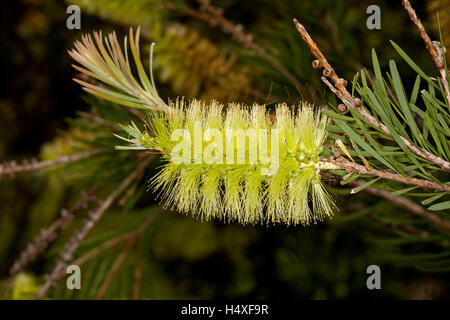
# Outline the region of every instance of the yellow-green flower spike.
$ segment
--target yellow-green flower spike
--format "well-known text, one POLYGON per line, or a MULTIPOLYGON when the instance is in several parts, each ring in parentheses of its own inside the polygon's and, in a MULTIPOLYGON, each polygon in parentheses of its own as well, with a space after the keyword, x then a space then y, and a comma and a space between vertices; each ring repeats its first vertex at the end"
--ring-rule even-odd
POLYGON ((326 136, 325 126, 327 119, 305 102, 293 111, 284 104, 277 105, 275 121, 268 113, 264 107, 256 104, 250 107, 237 104, 229 104, 226 109, 221 104, 214 102, 207 104, 194 100, 187 103, 182 100, 172 103, 168 113, 153 112, 149 116, 148 128, 156 137, 143 133, 139 143, 144 147, 158 150, 165 155, 165 163, 161 170, 152 180, 151 185, 154 189, 159 190, 166 207, 176 207, 180 212, 188 213, 205 220, 216 218, 226 221, 237 221, 242 224, 269 223, 301 224, 307 225, 331 216, 336 207, 321 180, 319 158, 326 136))

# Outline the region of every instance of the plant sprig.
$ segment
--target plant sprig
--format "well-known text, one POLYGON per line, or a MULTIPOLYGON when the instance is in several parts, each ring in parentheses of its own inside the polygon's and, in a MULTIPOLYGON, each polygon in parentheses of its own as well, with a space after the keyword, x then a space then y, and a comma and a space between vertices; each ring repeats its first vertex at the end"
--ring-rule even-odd
POLYGON ((140 28, 138 28, 135 36, 132 28, 130 28, 129 37, 130 48, 135 65, 138 72, 139 81, 133 76, 128 55, 127 42, 127 37, 124 38, 124 49, 121 48, 115 32, 110 34, 103 40, 101 33, 94 32, 95 43, 90 35, 83 35, 81 40, 74 43, 75 49, 69 51, 69 55, 85 68, 73 64, 74 68, 84 74, 103 83, 102 86, 77 79, 73 80, 82 85, 84 90, 101 98, 123 105, 130 107, 149 110, 164 110, 168 108, 167 104, 160 98, 155 86, 152 71, 152 56, 154 43, 151 45, 150 54, 150 80, 145 71, 141 60, 139 46, 140 28))

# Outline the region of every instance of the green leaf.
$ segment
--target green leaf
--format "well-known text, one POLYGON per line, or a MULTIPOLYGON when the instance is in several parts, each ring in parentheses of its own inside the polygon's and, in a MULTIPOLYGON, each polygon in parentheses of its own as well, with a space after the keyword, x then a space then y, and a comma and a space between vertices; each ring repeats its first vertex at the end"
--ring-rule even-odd
POLYGON ((447 193, 441 193, 436 195, 435 195, 427 199, 426 199, 421 202, 423 205, 427 205, 442 197, 442 196, 446 194, 447 193))
POLYGON ((130 48, 136 65, 139 77, 145 89, 153 95, 157 96, 157 94, 150 81, 144 69, 140 58, 139 49, 139 47, 140 27, 139 26, 136 32, 135 39, 133 39, 133 33, 131 28, 130 31, 130 48))
POLYGON ((399 196, 415 189, 419 187, 415 186, 413 187, 406 188, 399 190, 398 190, 394 192, 392 192, 392 195, 395 196, 399 196))
POLYGON ((368 152, 376 159, 391 169, 395 171, 396 171, 392 165, 388 162, 379 154, 357 134, 344 122, 340 120, 337 120, 336 122, 352 140, 360 145, 364 150, 368 152))
POLYGON ((414 138, 422 144, 424 143, 422 137, 415 121, 413 117, 407 101, 405 95, 403 87, 400 76, 395 63, 392 59, 389 63, 393 82, 395 91, 404 115, 405 115, 407 121, 406 121, 411 130, 413 134, 414 138))
POLYGON ((101 93, 107 96, 113 97, 119 99, 129 102, 137 104, 142 104, 142 101, 131 96, 119 93, 99 86, 93 85, 89 83, 76 79, 72 79, 76 82, 80 84, 84 87, 89 88, 93 90, 101 93))
POLYGON ((381 90, 382 88, 385 94, 385 89, 383 79, 380 68, 376 52, 373 48, 372 50, 372 58, 373 68, 375 73, 376 79, 376 81, 380 87, 381 90))
POLYGON ((147 110, 151 107, 141 104, 137 104, 129 101, 114 97, 108 94, 105 94, 101 92, 84 87, 83 90, 101 98, 109 101, 117 103, 123 105, 141 109, 145 109, 147 110))
POLYGON ((428 208, 428 210, 434 211, 438 211, 450 209, 450 201, 446 201, 434 205, 428 208))
POLYGON ((445 131, 444 132, 445 135, 450 136, 450 130, 444 119, 441 114, 438 114, 437 117, 442 126, 445 131))
POLYGON ((363 190, 371 185, 375 182, 379 180, 380 179, 382 178, 377 178, 375 179, 374 179, 370 181, 351 190, 351 194, 354 194, 359 192, 363 190))
POLYGON ((357 179, 358 177, 359 179, 359 175, 358 174, 354 174, 352 173, 354 172, 350 173, 344 176, 340 183, 342 185, 344 185, 357 179))
POLYGON ((439 137, 432 123, 428 113, 426 113, 425 116, 425 120, 428 124, 428 127, 433 138, 437 146, 439 153, 440 156, 444 155, 444 151, 441 144, 439 137))
POLYGON ((390 42, 394 48, 398 53, 413 70, 417 72, 420 76, 428 82, 431 83, 436 86, 433 82, 430 77, 428 77, 406 53, 406 52, 401 49, 396 43, 391 40, 390 42))
POLYGON ((409 103, 414 105, 416 103, 420 87, 420 84, 421 80, 420 76, 417 76, 416 79, 413 89, 412 93, 411 94, 410 101, 409 103))

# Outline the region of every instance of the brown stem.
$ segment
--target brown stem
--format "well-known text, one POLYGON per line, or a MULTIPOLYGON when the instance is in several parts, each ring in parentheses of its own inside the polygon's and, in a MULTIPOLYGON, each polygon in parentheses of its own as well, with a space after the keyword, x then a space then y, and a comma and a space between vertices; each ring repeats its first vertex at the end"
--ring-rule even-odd
POLYGON ((423 25, 417 15, 415 11, 408 0, 402 0, 403 5, 411 19, 416 26, 421 36, 425 43, 427 49, 430 53, 441 75, 441 79, 444 89, 447 101, 447 104, 450 104, 450 94, 449 87, 446 74, 443 54, 441 46, 438 41, 432 41, 425 29, 423 25))
POLYGON ((159 214, 159 209, 155 214, 151 215, 143 224, 136 229, 124 234, 122 234, 94 248, 82 256, 73 261, 73 264, 81 265, 93 258, 104 251, 113 247, 120 243, 136 238, 140 237, 146 231, 150 225, 159 214))
MULTIPOLYGON (((124 242, 132 242, 133 245, 144 233, 159 214, 160 210, 158 209, 155 213, 150 216, 144 223, 137 228, 131 231, 113 238, 104 243, 99 246, 94 248, 72 262, 72 264, 80 266, 95 257, 101 253, 118 245, 124 242)), ((138 252, 137 262, 134 279, 133 290, 133 299, 138 299, 139 295, 139 291, 140 283, 142 276, 142 259, 141 252, 138 252)), ((64 270, 61 271, 60 277, 64 277, 64 270)))
POLYGON ((166 3, 162 4, 165 8, 180 11, 188 15, 206 22, 213 27, 219 26, 223 32, 230 35, 244 47, 253 51, 260 57, 271 65, 293 85, 300 94, 301 84, 293 74, 275 59, 267 53, 265 49, 255 42, 253 35, 245 31, 241 25, 237 25, 228 20, 223 14, 221 10, 211 5, 209 1, 205 0, 196 0, 201 6, 202 11, 198 12, 198 11, 171 3, 166 3))
POLYGON ((93 122, 99 125, 113 128, 119 130, 121 130, 121 127, 119 125, 104 119, 93 114, 88 112, 79 112, 80 118, 81 118, 91 122, 93 122))
MULTIPOLYGON (((360 106, 360 99, 354 99, 348 91, 345 86, 346 81, 338 77, 334 70, 308 33, 304 27, 294 18, 293 20, 296 27, 303 39, 309 47, 313 55, 317 58, 318 62, 317 66, 320 66, 324 68, 324 75, 327 77, 322 77, 322 79, 325 83, 339 99, 359 113, 373 125, 377 128, 379 128, 388 135, 393 136, 389 130, 383 123, 379 123, 376 119, 360 106), (332 79, 334 86, 326 79, 327 78, 332 79)), ((450 163, 424 149, 420 149, 415 146, 408 140, 401 135, 400 138, 409 150, 420 157, 437 165, 447 172, 450 172, 450 163)))
POLYGON ((69 262, 73 260, 73 254, 94 226, 102 217, 105 212, 126 187, 138 176, 140 172, 144 170, 153 159, 155 156, 151 156, 143 160, 138 167, 125 178, 101 204, 99 208, 90 214, 90 215, 81 229, 75 233, 67 243, 65 247, 60 253, 61 257, 44 284, 34 299, 42 299, 52 287, 56 285, 57 282, 66 268, 69 262))
POLYGON ((0 297, 3 296, 14 281, 17 275, 31 262, 35 261, 38 256, 45 251, 54 240, 56 240, 58 232, 66 226, 67 226, 72 219, 75 212, 87 206, 89 202, 93 201, 96 197, 90 192, 82 192, 81 199, 68 209, 62 209, 60 213, 60 217, 55 221, 48 228, 43 230, 32 242, 28 244, 26 248, 19 256, 10 269, 10 274, 0 291, 0 297))
POLYGON ((137 254, 136 261, 135 270, 133 280, 133 282, 132 299, 135 300, 139 299, 140 291, 140 286, 142 279, 142 270, 143 266, 142 257, 142 253, 141 249, 142 243, 139 247, 137 254))
POLYGON ((394 223, 380 222, 381 224, 382 225, 394 230, 403 232, 418 236, 424 238, 428 238, 430 234, 426 231, 418 229, 410 225, 406 224, 394 223))
MULTIPOLYGON (((385 199, 399 207, 403 208, 407 210, 417 216, 421 217, 442 228, 450 231, 450 222, 442 219, 438 216, 430 212, 424 208, 409 200, 403 197, 395 196, 390 192, 386 190, 377 189, 370 187, 366 187, 364 191, 375 196, 385 199)), ((362 180, 355 180, 348 184, 356 187, 366 183, 366 181, 362 180)))
POLYGON ((385 171, 378 170, 361 165, 354 162, 349 161, 342 157, 337 158, 339 159, 331 158, 325 159, 324 157, 321 161, 330 163, 336 166, 349 172, 355 172, 361 175, 369 175, 376 176, 381 178, 395 181, 400 182, 405 184, 416 185, 425 189, 429 189, 447 192, 450 192, 450 185, 441 184, 427 180, 417 179, 418 178, 405 177, 400 174, 396 174, 385 171))
MULTIPOLYGON (((125 235, 125 237, 121 240, 132 240, 127 249, 125 249, 115 261, 104 280, 97 293, 95 299, 101 299, 104 295, 106 291, 119 269, 132 247, 135 243, 137 239, 141 237, 142 235, 147 229, 157 215, 158 215, 158 211, 157 213, 152 215, 137 229, 125 235)), ((139 254, 137 264, 135 272, 133 288, 133 299, 138 299, 139 293, 139 286, 142 276, 142 264, 141 257, 139 254)))
MULTIPOLYGON (((116 241, 109 242, 108 246, 102 246, 100 251, 92 252, 88 253, 89 257, 83 259, 77 260, 73 263, 80 264, 89 259, 108 248, 109 248, 123 241, 131 241, 128 248, 118 257, 109 271, 103 283, 98 291, 95 299, 101 299, 104 295, 107 289, 131 248, 144 233, 153 221, 158 216, 159 212, 159 211, 152 215, 138 228, 128 233, 114 239, 116 241), (79 263, 75 262, 79 261, 79 263)), ((137 300, 139 296, 140 283, 142 278, 142 256, 140 250, 138 253, 134 278, 132 299, 137 300)), ((97 247, 93 250, 99 249, 97 247)))
POLYGON ((115 275, 118 271, 129 252, 131 248, 130 246, 122 252, 115 260, 104 281, 100 287, 95 297, 96 301, 102 298, 113 279, 115 275))
POLYGON ((0 177, 3 175, 13 175, 19 173, 30 171, 35 171, 43 169, 49 167, 53 167, 66 164, 77 161, 108 150, 104 148, 98 148, 100 149, 95 149, 70 155, 64 156, 54 159, 37 162, 23 163, 22 165, 17 165, 14 161, 9 164, 4 164, 0 165, 0 177))

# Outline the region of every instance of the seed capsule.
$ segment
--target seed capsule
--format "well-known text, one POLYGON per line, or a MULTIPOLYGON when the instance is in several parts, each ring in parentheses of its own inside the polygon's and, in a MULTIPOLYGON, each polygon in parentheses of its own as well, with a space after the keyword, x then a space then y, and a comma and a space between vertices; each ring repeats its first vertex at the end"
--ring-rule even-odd
POLYGON ((322 65, 320 60, 313 60, 312 63, 312 67, 315 69, 319 68, 322 65))
POLYGON ((338 110, 341 112, 345 112, 347 111, 347 107, 343 104, 339 104, 338 106, 338 110))
POLYGON ((323 75, 327 77, 328 77, 331 75, 332 71, 329 69, 324 69, 323 71, 323 75))

